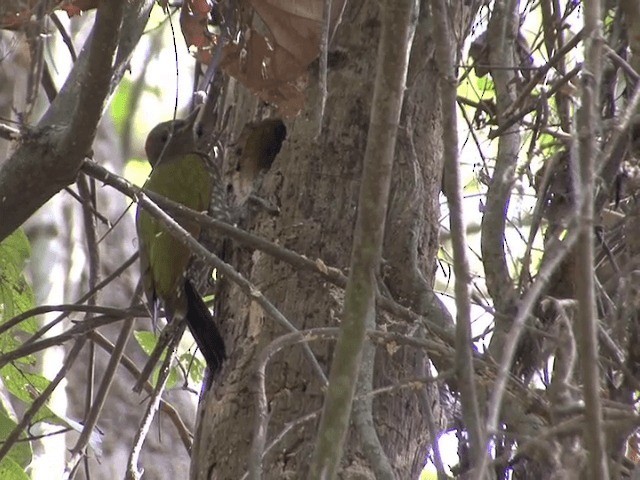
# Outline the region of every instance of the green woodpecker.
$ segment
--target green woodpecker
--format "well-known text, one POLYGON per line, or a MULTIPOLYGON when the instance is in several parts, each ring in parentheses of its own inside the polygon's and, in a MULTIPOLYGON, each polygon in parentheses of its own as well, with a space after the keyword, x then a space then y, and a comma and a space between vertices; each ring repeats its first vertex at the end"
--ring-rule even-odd
MULTIPOLYGON (((215 373, 220 367, 225 355, 224 343, 210 312, 203 300, 186 275, 192 256, 191 251, 172 236, 159 221, 139 206, 137 212, 136 221, 139 243, 141 272, 145 293, 155 315, 160 301, 163 305, 168 319, 178 320, 185 319, 194 338, 205 359, 211 373, 215 373)), ((197 211, 208 211, 211 202, 212 182, 206 163, 206 156, 197 150, 193 127, 196 114, 190 118, 160 123, 150 133, 146 141, 145 148, 152 170, 145 187, 149 190, 197 211)), ((200 234, 200 226, 195 222, 181 223, 188 232, 197 239, 200 234)))

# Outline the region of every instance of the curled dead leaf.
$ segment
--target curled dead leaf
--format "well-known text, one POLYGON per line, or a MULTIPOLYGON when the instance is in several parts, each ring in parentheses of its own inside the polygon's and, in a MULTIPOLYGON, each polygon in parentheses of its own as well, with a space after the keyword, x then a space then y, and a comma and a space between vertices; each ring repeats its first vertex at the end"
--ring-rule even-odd
POLYGON ((39 12, 41 0, 2 0, 0 3, 0 29, 11 30, 18 30, 24 27, 39 16, 45 16, 50 14, 56 10, 64 10, 70 17, 78 15, 84 11, 96 8, 99 0, 61 0, 50 2, 44 11, 39 12))
MULTIPOLYGON (((318 57, 324 22, 324 0, 243 0, 239 8, 252 9, 260 18, 268 31, 267 36, 256 30, 255 21, 250 25, 241 25, 240 32, 233 41, 225 44, 222 51, 221 68, 228 74, 233 76, 263 100, 278 107, 278 113, 285 118, 297 115, 304 105, 304 90, 308 82, 306 69, 318 57)), ((181 25, 187 45, 199 61, 207 65, 212 61, 214 51, 221 39, 210 32, 209 25, 212 7, 208 0, 185 0, 181 13, 181 25)), ((335 33, 346 0, 332 0, 328 35, 335 33)))

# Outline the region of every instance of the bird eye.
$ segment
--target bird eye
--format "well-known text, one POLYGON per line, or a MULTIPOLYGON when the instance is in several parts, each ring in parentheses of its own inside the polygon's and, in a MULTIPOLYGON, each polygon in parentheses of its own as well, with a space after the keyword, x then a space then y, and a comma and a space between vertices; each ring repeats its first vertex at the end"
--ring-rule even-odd
POLYGON ((165 131, 164 131, 161 136, 160 139, 163 144, 167 142, 169 138, 169 132, 165 131))

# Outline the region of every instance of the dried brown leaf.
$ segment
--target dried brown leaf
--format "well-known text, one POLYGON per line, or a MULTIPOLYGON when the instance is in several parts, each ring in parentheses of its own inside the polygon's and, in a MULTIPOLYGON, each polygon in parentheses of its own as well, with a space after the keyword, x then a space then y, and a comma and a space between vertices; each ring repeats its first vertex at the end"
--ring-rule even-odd
POLYGON ((60 9, 65 11, 71 17, 78 15, 85 11, 92 9, 97 8, 99 0, 65 0, 60 7, 60 9))
MULTIPOLYGON (((37 16, 40 0, 2 0, 0 3, 0 29, 13 30, 18 30, 24 27, 37 16)), ((96 8, 99 0, 59 0, 56 2, 52 2, 49 6, 45 14, 49 14, 57 9, 64 10, 70 17, 81 14, 84 11, 91 9, 96 8)))
MULTIPOLYGON (((238 42, 225 45, 222 57, 221 66, 225 72, 233 76, 262 99, 277 106, 281 116, 289 117, 297 114, 304 105, 304 89, 307 83, 307 67, 318 57, 324 20, 324 0, 245 0, 243 7, 253 7, 270 33, 266 37, 253 28, 246 26, 238 42)), ((187 44, 201 62, 208 64, 218 40, 206 27, 211 7, 207 0, 189 0, 184 3, 181 15, 181 24, 187 44)), ((333 0, 330 33, 334 31, 346 0, 333 0)))
POLYGON ((0 29, 15 30, 19 29, 29 22, 31 18, 35 16, 38 6, 38 0, 3 0, 0 4, 0 29))

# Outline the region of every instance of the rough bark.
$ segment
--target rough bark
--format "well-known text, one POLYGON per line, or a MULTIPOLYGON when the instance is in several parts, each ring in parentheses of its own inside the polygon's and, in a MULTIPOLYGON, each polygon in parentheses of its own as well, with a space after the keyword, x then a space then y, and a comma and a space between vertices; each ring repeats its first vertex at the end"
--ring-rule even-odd
MULTIPOLYGON (((342 269, 348 266, 369 115, 377 45, 379 27, 378 8, 370 2, 350 2, 330 52, 329 87, 322 134, 318 142, 314 141, 316 107, 319 103, 316 89, 311 87, 305 113, 294 121, 287 122, 288 139, 255 193, 280 207, 278 216, 260 210, 247 215, 242 227, 312 258, 342 269)), ((434 306, 432 286, 437 249, 438 199, 441 175, 441 130, 438 100, 429 87, 437 82, 427 47, 428 16, 426 10, 418 27, 416 49, 412 55, 410 81, 401 122, 387 240, 385 246, 386 281, 396 299, 424 313, 434 306)), ((219 380, 205 398, 191 474, 193 478, 241 478, 249 462, 248 454, 256 415, 254 391, 257 355, 271 340, 285 333, 236 287, 225 283, 220 300, 219 322, 227 337, 229 356, 219 380)), ((269 298, 298 329, 339 325, 343 292, 308 273, 298 271, 263 254, 234 246, 227 259, 269 298)), ((411 478, 423 467, 428 443, 426 419, 418 398, 426 391, 406 388, 374 399, 374 417, 378 434, 398 478, 411 478)), ((270 417, 267 443, 292 422, 322 408, 322 387, 299 345, 277 354, 269 365, 266 378, 270 417)), ((265 478, 303 478, 313 449, 317 416, 294 426, 264 458, 265 478)), ((423 373, 427 361, 421 353, 405 347, 378 350, 374 385, 389 385, 423 373)), ((343 461, 342 478, 374 478, 355 434, 351 431, 343 461)), ((235 100, 236 116, 232 123, 237 133, 247 121, 255 120, 256 105, 240 92, 235 100)), ((312 342, 312 348, 321 364, 328 366, 332 351, 332 342, 312 342)), ((385 328, 407 333, 410 327, 387 316, 379 316, 378 321, 385 328)), ((233 151, 228 151, 224 174, 238 176, 233 151)), ((433 402, 433 389, 427 390, 433 402)))

